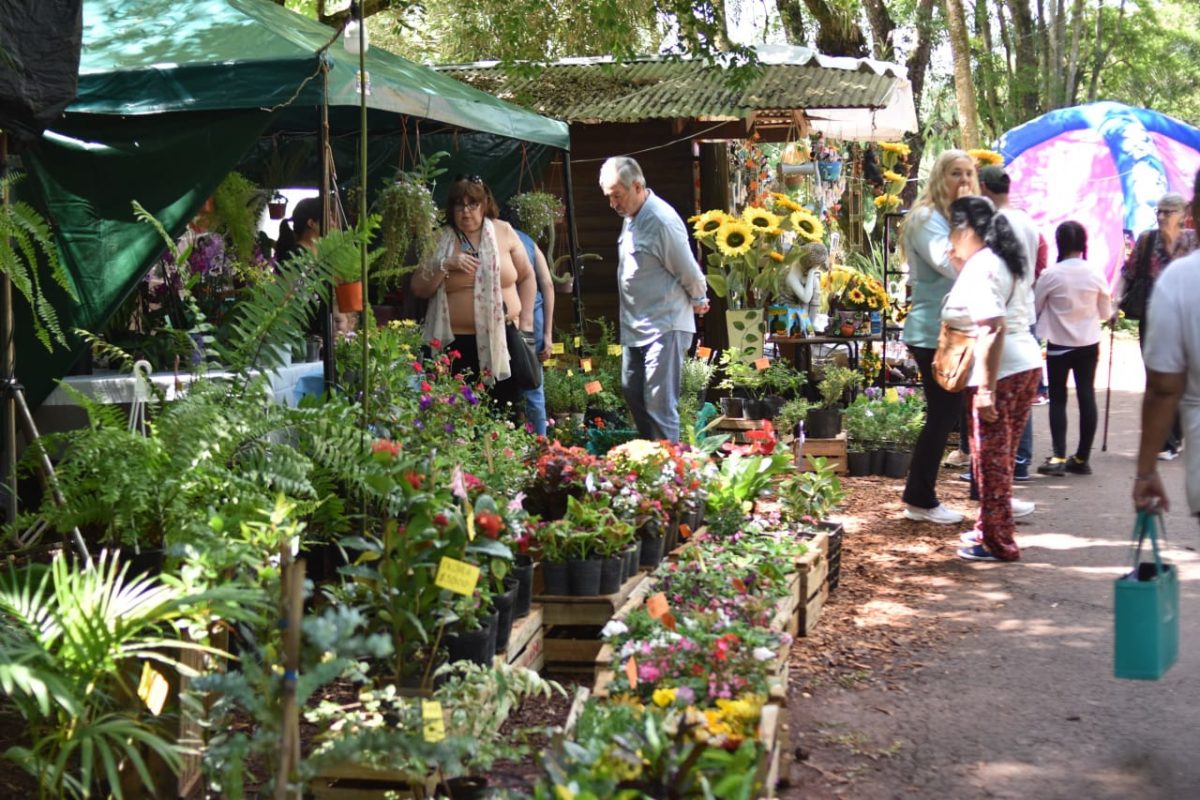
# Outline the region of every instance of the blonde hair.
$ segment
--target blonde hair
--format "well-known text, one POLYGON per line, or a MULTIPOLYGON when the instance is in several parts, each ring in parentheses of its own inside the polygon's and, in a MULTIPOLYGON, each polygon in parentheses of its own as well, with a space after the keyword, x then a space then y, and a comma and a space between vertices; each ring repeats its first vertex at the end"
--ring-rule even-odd
MULTIPOLYGON (((960 159, 966 159, 974 165, 974 160, 966 151, 958 149, 947 149, 938 156, 917 199, 900 227, 899 236, 901 249, 904 253, 908 224, 923 225, 932 211, 936 210, 945 218, 949 219, 949 206, 956 198, 949 195, 946 186, 946 176, 954 162, 960 159), (928 209, 925 213, 917 213, 923 209, 928 209)), ((980 194, 977 170, 972 182, 971 195, 980 194)))

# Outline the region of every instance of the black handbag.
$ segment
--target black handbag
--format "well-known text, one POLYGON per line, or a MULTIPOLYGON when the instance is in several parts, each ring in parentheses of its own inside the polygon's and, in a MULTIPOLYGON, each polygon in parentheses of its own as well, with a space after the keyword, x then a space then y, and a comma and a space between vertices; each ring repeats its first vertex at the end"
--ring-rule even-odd
POLYGON ((1149 264, 1150 256, 1157 243, 1157 233, 1154 232, 1144 240, 1144 244, 1135 255, 1133 274, 1127 277, 1120 300, 1119 307, 1127 319, 1139 321, 1144 318, 1151 288, 1149 273, 1149 264))
POLYGON ((536 354, 536 342, 533 332, 523 332, 518 329, 517 325, 510 321, 505 324, 506 343, 509 354, 509 366, 511 378, 519 390, 528 391, 541 387, 543 379, 542 365, 536 354))

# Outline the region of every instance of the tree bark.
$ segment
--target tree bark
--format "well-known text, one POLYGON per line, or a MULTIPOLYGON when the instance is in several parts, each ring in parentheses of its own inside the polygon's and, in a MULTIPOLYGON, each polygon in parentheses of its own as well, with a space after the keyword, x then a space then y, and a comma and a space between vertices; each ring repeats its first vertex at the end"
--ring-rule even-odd
POLYGON ((1014 121, 1026 121, 1038 115, 1038 65, 1034 26, 1029 0, 1007 0, 1012 16, 1013 37, 1015 41, 1016 62, 1015 79, 1012 84, 1012 89, 1019 98, 1020 119, 1014 121))
POLYGON ((1005 11, 1006 7, 1001 3, 997 9, 1001 40, 1005 53, 1005 72, 1007 89, 1006 96, 1006 105, 1009 119, 1018 119, 1020 97, 1017 88, 1016 69, 1014 61, 1014 50, 1011 32, 1011 27, 1007 21, 1005 11))
POLYGON ((776 0, 776 5, 779 12, 786 39, 790 43, 796 45, 804 45, 806 41, 806 34, 801 0, 776 0))
POLYGON ((1096 102, 1097 96, 1099 75, 1110 52, 1114 43, 1118 41, 1120 37, 1121 28, 1125 13, 1125 0, 1121 0, 1119 7, 1117 21, 1112 38, 1108 45, 1102 45, 1102 24, 1103 0, 1097 0, 1096 40, 1094 53, 1093 68, 1089 83, 1088 102, 1096 102))
POLYGON ((891 62, 895 60, 895 52, 892 39, 895 28, 895 24, 883 0, 863 0, 872 34, 874 58, 891 62))
POLYGON ((1080 51, 1084 4, 1084 0, 1075 0, 1072 12, 1072 40, 1070 54, 1066 74, 1066 85, 1064 91, 1064 107, 1074 105, 1077 91, 1080 68, 1080 51))
POLYGON ((805 5, 818 25, 816 41, 817 49, 824 54, 835 56, 866 57, 869 53, 864 35, 853 14, 842 10, 826 0, 804 0, 805 5))
MULTIPOLYGON (((915 46, 906 63, 909 79, 918 116, 921 112, 924 83, 930 60, 934 30, 933 17, 935 6, 935 0, 918 0, 914 21, 917 35, 915 46)), ((909 165, 909 177, 915 176, 915 165, 919 164, 922 158, 924 143, 923 133, 919 130, 906 135, 905 141, 910 147, 909 165)), ((917 181, 908 181, 901 194, 903 207, 910 207, 916 198, 917 181)))
POLYGON ((990 23, 990 11, 984 0, 976 0, 974 12, 975 31, 979 42, 976 55, 984 97, 988 112, 988 121, 981 126, 988 130, 989 138, 998 132, 1007 130, 1006 115, 999 100, 997 88, 998 79, 994 51, 994 45, 990 23))
POLYGON ((978 148, 980 143, 975 92, 971 70, 971 55, 962 0, 944 0, 955 78, 955 92, 964 149, 978 148))
MULTIPOLYGON (((1038 61, 1041 78, 1039 88, 1039 98, 1038 109, 1040 113, 1048 109, 1048 100, 1050 96, 1052 78, 1050 74, 1051 66, 1050 57, 1051 51, 1050 38, 1052 34, 1052 25, 1047 23, 1047 11, 1043 0, 1037 0, 1038 61)), ((1053 4, 1054 0, 1048 0, 1053 4)))

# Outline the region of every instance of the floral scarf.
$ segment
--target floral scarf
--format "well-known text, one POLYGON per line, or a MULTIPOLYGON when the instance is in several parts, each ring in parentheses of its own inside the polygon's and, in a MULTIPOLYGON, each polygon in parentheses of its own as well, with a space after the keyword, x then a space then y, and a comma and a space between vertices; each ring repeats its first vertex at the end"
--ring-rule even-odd
MULTIPOLYGON (((510 378, 509 355, 506 342, 504 305, 502 300, 499 260, 494 224, 491 219, 484 218, 478 256, 480 263, 473 286, 474 317, 478 357, 481 371, 489 371, 492 377, 488 384, 510 378)), ((445 344, 453 341, 454 335, 450 324, 448 304, 444 281, 431 299, 425 320, 424 337, 427 343, 437 340, 445 344)), ((437 264, 460 251, 460 238, 456 230, 447 225, 443 230, 434 252, 432 263, 437 264)))

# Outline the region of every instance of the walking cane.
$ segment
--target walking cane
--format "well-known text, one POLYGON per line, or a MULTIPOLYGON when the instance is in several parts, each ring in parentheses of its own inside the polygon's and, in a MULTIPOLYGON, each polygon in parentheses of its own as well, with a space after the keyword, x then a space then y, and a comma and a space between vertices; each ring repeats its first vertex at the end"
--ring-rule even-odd
POLYGON ((1108 377, 1106 389, 1106 393, 1104 423, 1101 452, 1107 452, 1107 439, 1108 435, 1113 364, 1113 352, 1115 340, 1115 333, 1116 323, 1112 322, 1110 332, 1110 350, 1108 362, 1108 377))

